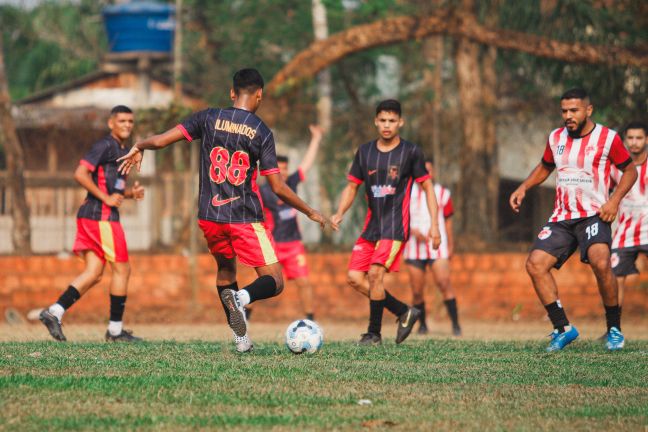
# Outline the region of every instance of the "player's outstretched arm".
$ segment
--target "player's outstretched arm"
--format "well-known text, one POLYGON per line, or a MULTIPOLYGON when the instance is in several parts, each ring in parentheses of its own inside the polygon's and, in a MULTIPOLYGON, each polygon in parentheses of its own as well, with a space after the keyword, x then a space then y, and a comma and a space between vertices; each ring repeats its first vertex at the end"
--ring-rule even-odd
POLYGON ((434 191, 434 187, 431 180, 427 179, 420 184, 426 195, 427 205, 431 220, 431 224, 428 235, 429 238, 432 242, 433 249, 438 249, 441 242, 441 238, 438 223, 438 205, 434 191))
POLYGON ((514 212, 518 213, 527 191, 532 188, 542 183, 546 180, 553 170, 543 163, 541 161, 531 173, 511 195, 509 201, 511 207, 514 212))
POLYGON ((301 162, 299 166, 302 172, 308 171, 312 166, 314 162, 318 152, 322 139, 324 132, 322 128, 318 125, 310 125, 309 127, 311 135, 311 140, 305 155, 301 162))
POLYGON ((342 221, 344 215, 348 210, 351 206, 357 194, 359 184, 349 181, 347 185, 343 191, 341 197, 337 212, 331 218, 332 223, 339 225, 342 221))
POLYGON ((109 207, 118 207, 122 204, 124 197, 123 195, 116 193, 109 195, 101 190, 92 180, 92 174, 88 168, 84 165, 80 164, 75 171, 74 176, 75 180, 90 193, 109 207))
POLYGON ((636 181, 638 176, 634 162, 630 162, 623 170, 623 173, 614 191, 606 203, 600 208, 599 215, 602 220, 609 223, 613 222, 617 215, 620 202, 633 186, 636 181))
POLYGON ((326 224, 330 223, 333 229, 337 231, 338 227, 337 224, 332 223, 316 210, 313 209, 288 187, 278 173, 267 175, 267 180, 273 192, 282 200, 286 203, 307 216, 312 220, 320 224, 321 228, 325 228, 326 224))
POLYGON ((128 153, 124 156, 116 160, 121 163, 118 169, 122 174, 128 174, 133 167, 136 167, 137 171, 140 171, 144 150, 159 150, 171 144, 184 139, 184 136, 178 128, 173 128, 161 134, 155 135, 138 142, 133 145, 128 153))

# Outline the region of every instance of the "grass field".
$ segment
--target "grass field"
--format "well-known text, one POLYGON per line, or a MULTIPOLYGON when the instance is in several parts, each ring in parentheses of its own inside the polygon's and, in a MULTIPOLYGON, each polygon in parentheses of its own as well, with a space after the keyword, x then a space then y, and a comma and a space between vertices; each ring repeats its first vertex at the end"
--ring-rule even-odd
POLYGON ((600 343, 584 340, 558 354, 544 354, 546 340, 514 341, 455 340, 442 338, 415 338, 398 347, 389 339, 382 347, 364 348, 348 342, 328 342, 316 356, 293 356, 273 336, 260 340, 253 355, 237 356, 230 343, 222 341, 155 341, 131 346, 93 342, 58 343, 46 341, 0 343, 0 430, 110 429, 186 430, 231 428, 289 430, 355 430, 368 428, 398 430, 593 430, 646 430, 648 426, 648 340, 632 340, 623 352, 608 353, 600 343), (359 404, 362 399, 372 403, 359 404))

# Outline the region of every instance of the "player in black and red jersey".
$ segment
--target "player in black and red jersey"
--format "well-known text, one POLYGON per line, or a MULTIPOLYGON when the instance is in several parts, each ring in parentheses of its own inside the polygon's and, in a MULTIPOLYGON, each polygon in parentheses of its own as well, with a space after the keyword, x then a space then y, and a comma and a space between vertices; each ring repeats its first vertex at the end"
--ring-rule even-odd
POLYGON ((130 273, 127 247, 123 230, 120 222, 118 209, 124 198, 143 199, 144 189, 136 182, 132 188, 126 188, 126 177, 119 173, 117 159, 128 152, 126 142, 130 137, 134 124, 133 112, 127 106, 117 106, 112 109, 108 123, 110 134, 96 142, 81 160, 74 174, 75 179, 88 191, 87 198, 79 209, 77 216, 77 232, 73 251, 85 260, 85 270, 72 281, 66 290, 53 305, 42 311, 39 318, 47 328, 53 338, 60 341, 66 340, 61 328, 61 322, 64 312, 100 280, 107 261, 112 266, 112 276, 110 288, 110 319, 105 338, 109 341, 125 341, 129 342, 141 340, 122 328, 122 321, 127 295, 127 286, 130 273))
POLYGON ((234 333, 236 348, 241 353, 253 349, 247 331, 244 307, 252 302, 280 295, 284 285, 281 270, 272 245, 272 238, 264 223, 264 214, 259 189, 256 182, 258 164, 261 175, 265 176, 274 193, 284 201, 324 227, 328 220, 301 200, 282 179, 278 168, 273 133, 255 113, 262 101, 264 80, 256 69, 242 69, 234 75, 230 94, 234 106, 227 108, 211 108, 195 113, 174 128, 136 143, 122 160, 121 171, 127 173, 134 165, 139 169, 142 158, 142 151, 148 149, 157 150, 181 140, 201 140, 199 210, 199 224, 218 266, 217 287, 230 326, 234 333), (259 278, 239 291, 236 279, 236 258, 244 264, 254 267, 259 278))
POLYGON ((440 244, 440 236, 437 212, 437 204, 430 176, 425 167, 425 158, 421 149, 416 145, 401 138, 398 132, 404 121, 401 115, 401 104, 395 100, 386 100, 377 105, 375 122, 379 135, 378 139, 362 145, 356 153, 348 178, 349 182, 342 194, 337 213, 331 218, 333 224, 341 223, 344 213, 349 209, 357 194, 359 186, 364 183, 369 208, 363 232, 353 248, 348 275, 349 285, 370 299, 370 315, 368 331, 361 336, 360 344, 381 344, 381 333, 383 309, 387 309, 398 317, 397 343, 404 342, 421 312, 402 303, 384 289, 383 279, 386 272, 398 271, 402 252, 409 235, 409 204, 412 184, 415 180, 425 191, 431 224, 427 237, 432 239, 433 248, 437 249, 440 244))
MULTIPOLYGON (((299 291, 305 317, 310 320, 314 320, 313 303, 313 288, 308 278, 308 267, 306 261, 306 254, 297 220, 297 211, 281 200, 272 190, 269 184, 261 186, 261 193, 265 209, 266 223, 272 232, 275 242, 275 251, 286 278, 295 282, 299 291)), ((277 156, 278 166, 282 177, 288 186, 296 193, 299 184, 306 179, 306 174, 313 164, 315 160, 323 134, 322 128, 316 125, 310 125, 311 139, 308 148, 296 171, 289 175, 288 166, 289 159, 285 156, 277 156)), ((248 310, 248 314, 252 311, 248 310)))

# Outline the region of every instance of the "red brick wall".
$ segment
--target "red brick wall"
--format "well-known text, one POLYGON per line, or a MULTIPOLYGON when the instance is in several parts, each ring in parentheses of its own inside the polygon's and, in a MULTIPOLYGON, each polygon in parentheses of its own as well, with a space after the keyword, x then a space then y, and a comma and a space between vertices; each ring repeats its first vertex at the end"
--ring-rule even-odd
MULTIPOLYGON (((210 255, 200 255, 199 260, 197 307, 192 307, 187 258, 176 255, 136 255, 132 257, 132 269, 126 320, 133 321, 174 322, 200 319, 210 321, 222 319, 222 311, 218 303, 215 287, 216 266, 210 255)), ((452 259, 452 278, 462 316, 479 319, 511 319, 515 313, 522 319, 537 319, 544 316, 544 310, 538 302, 529 279, 524 270, 525 254, 463 254, 452 259)), ((77 258, 61 259, 54 256, 25 257, 0 257, 0 313, 10 306, 23 313, 52 303, 83 268, 83 262, 77 258)), ((347 254, 310 254, 308 258, 316 299, 316 314, 320 317, 333 317, 353 319, 366 317, 368 310, 367 301, 346 285, 347 254)), ((572 258, 560 271, 555 273, 564 306, 571 317, 600 317, 604 313, 594 278, 588 267, 580 263, 577 258, 572 258)), ((95 287, 71 310, 67 320, 82 321, 94 321, 107 319, 110 271, 107 267, 103 280, 95 287)), ((255 320, 293 319, 301 316, 298 294, 294 285, 288 282, 284 293, 277 298, 261 302, 255 307, 255 320)), ((624 317, 645 317, 648 310, 648 274, 643 272, 640 286, 627 292, 624 309, 624 317)), ((388 278, 387 287, 398 297, 410 302, 407 273, 403 271, 388 278)), ((426 296, 432 310, 443 314, 443 308, 436 290, 429 285, 426 296)), ((239 266, 239 285, 243 286, 254 279, 254 270, 239 266)))

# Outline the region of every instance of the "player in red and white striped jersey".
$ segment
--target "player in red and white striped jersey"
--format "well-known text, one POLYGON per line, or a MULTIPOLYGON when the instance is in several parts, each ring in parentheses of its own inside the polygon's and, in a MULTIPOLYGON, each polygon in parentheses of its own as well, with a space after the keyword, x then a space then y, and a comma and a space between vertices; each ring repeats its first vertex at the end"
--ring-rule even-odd
MULTIPOLYGON (((438 215, 438 222, 441 238, 441 244, 436 251, 432 246, 432 242, 425 237, 430 228, 431 221, 428 209, 425 191, 415 183, 412 188, 410 203, 410 231, 411 235, 405 247, 404 255, 412 288, 414 306, 421 311, 420 325, 418 330, 418 334, 426 334, 428 330, 426 321, 424 295, 426 266, 431 268, 435 284, 441 291, 448 314, 451 319, 454 336, 461 336, 461 328, 459 324, 455 294, 450 282, 450 270, 449 259, 453 252, 452 216, 454 212, 450 190, 435 182, 433 187, 439 208, 438 215)), ((432 160, 427 160, 425 166, 433 182, 434 182, 434 166, 432 160)))
MULTIPOLYGON (((623 199, 620 204, 618 226, 613 239, 611 260, 613 271, 617 277, 619 296, 619 306, 622 308, 625 286, 631 286, 637 282, 639 273, 635 263, 640 253, 648 257, 648 124, 641 122, 632 122, 626 127, 624 143, 628 149, 636 167, 638 178, 631 190, 623 199)), ((616 183, 620 182, 622 172, 613 167, 611 171, 612 180, 616 183)))
POLYGON ((621 319, 617 291, 617 282, 610 265, 611 223, 616 217, 620 202, 635 182, 637 175, 634 164, 621 139, 616 132, 590 120, 593 109, 586 91, 582 89, 572 89, 563 94, 560 102, 564 127, 554 130, 549 136, 543 158, 529 176, 511 196, 509 205, 518 213, 527 190, 545 181, 553 170, 557 168, 557 188, 554 211, 548 223, 543 227, 534 243, 526 265, 537 294, 547 311, 554 328, 548 351, 560 350, 578 337, 578 331, 569 322, 559 300, 557 287, 551 272, 552 267, 559 268, 573 253, 578 246, 581 251, 581 262, 589 263, 596 277, 605 308, 608 332, 607 345, 610 350, 621 349, 625 341, 620 326, 621 319), (609 195, 611 164, 615 165, 623 173, 613 194, 609 195))

